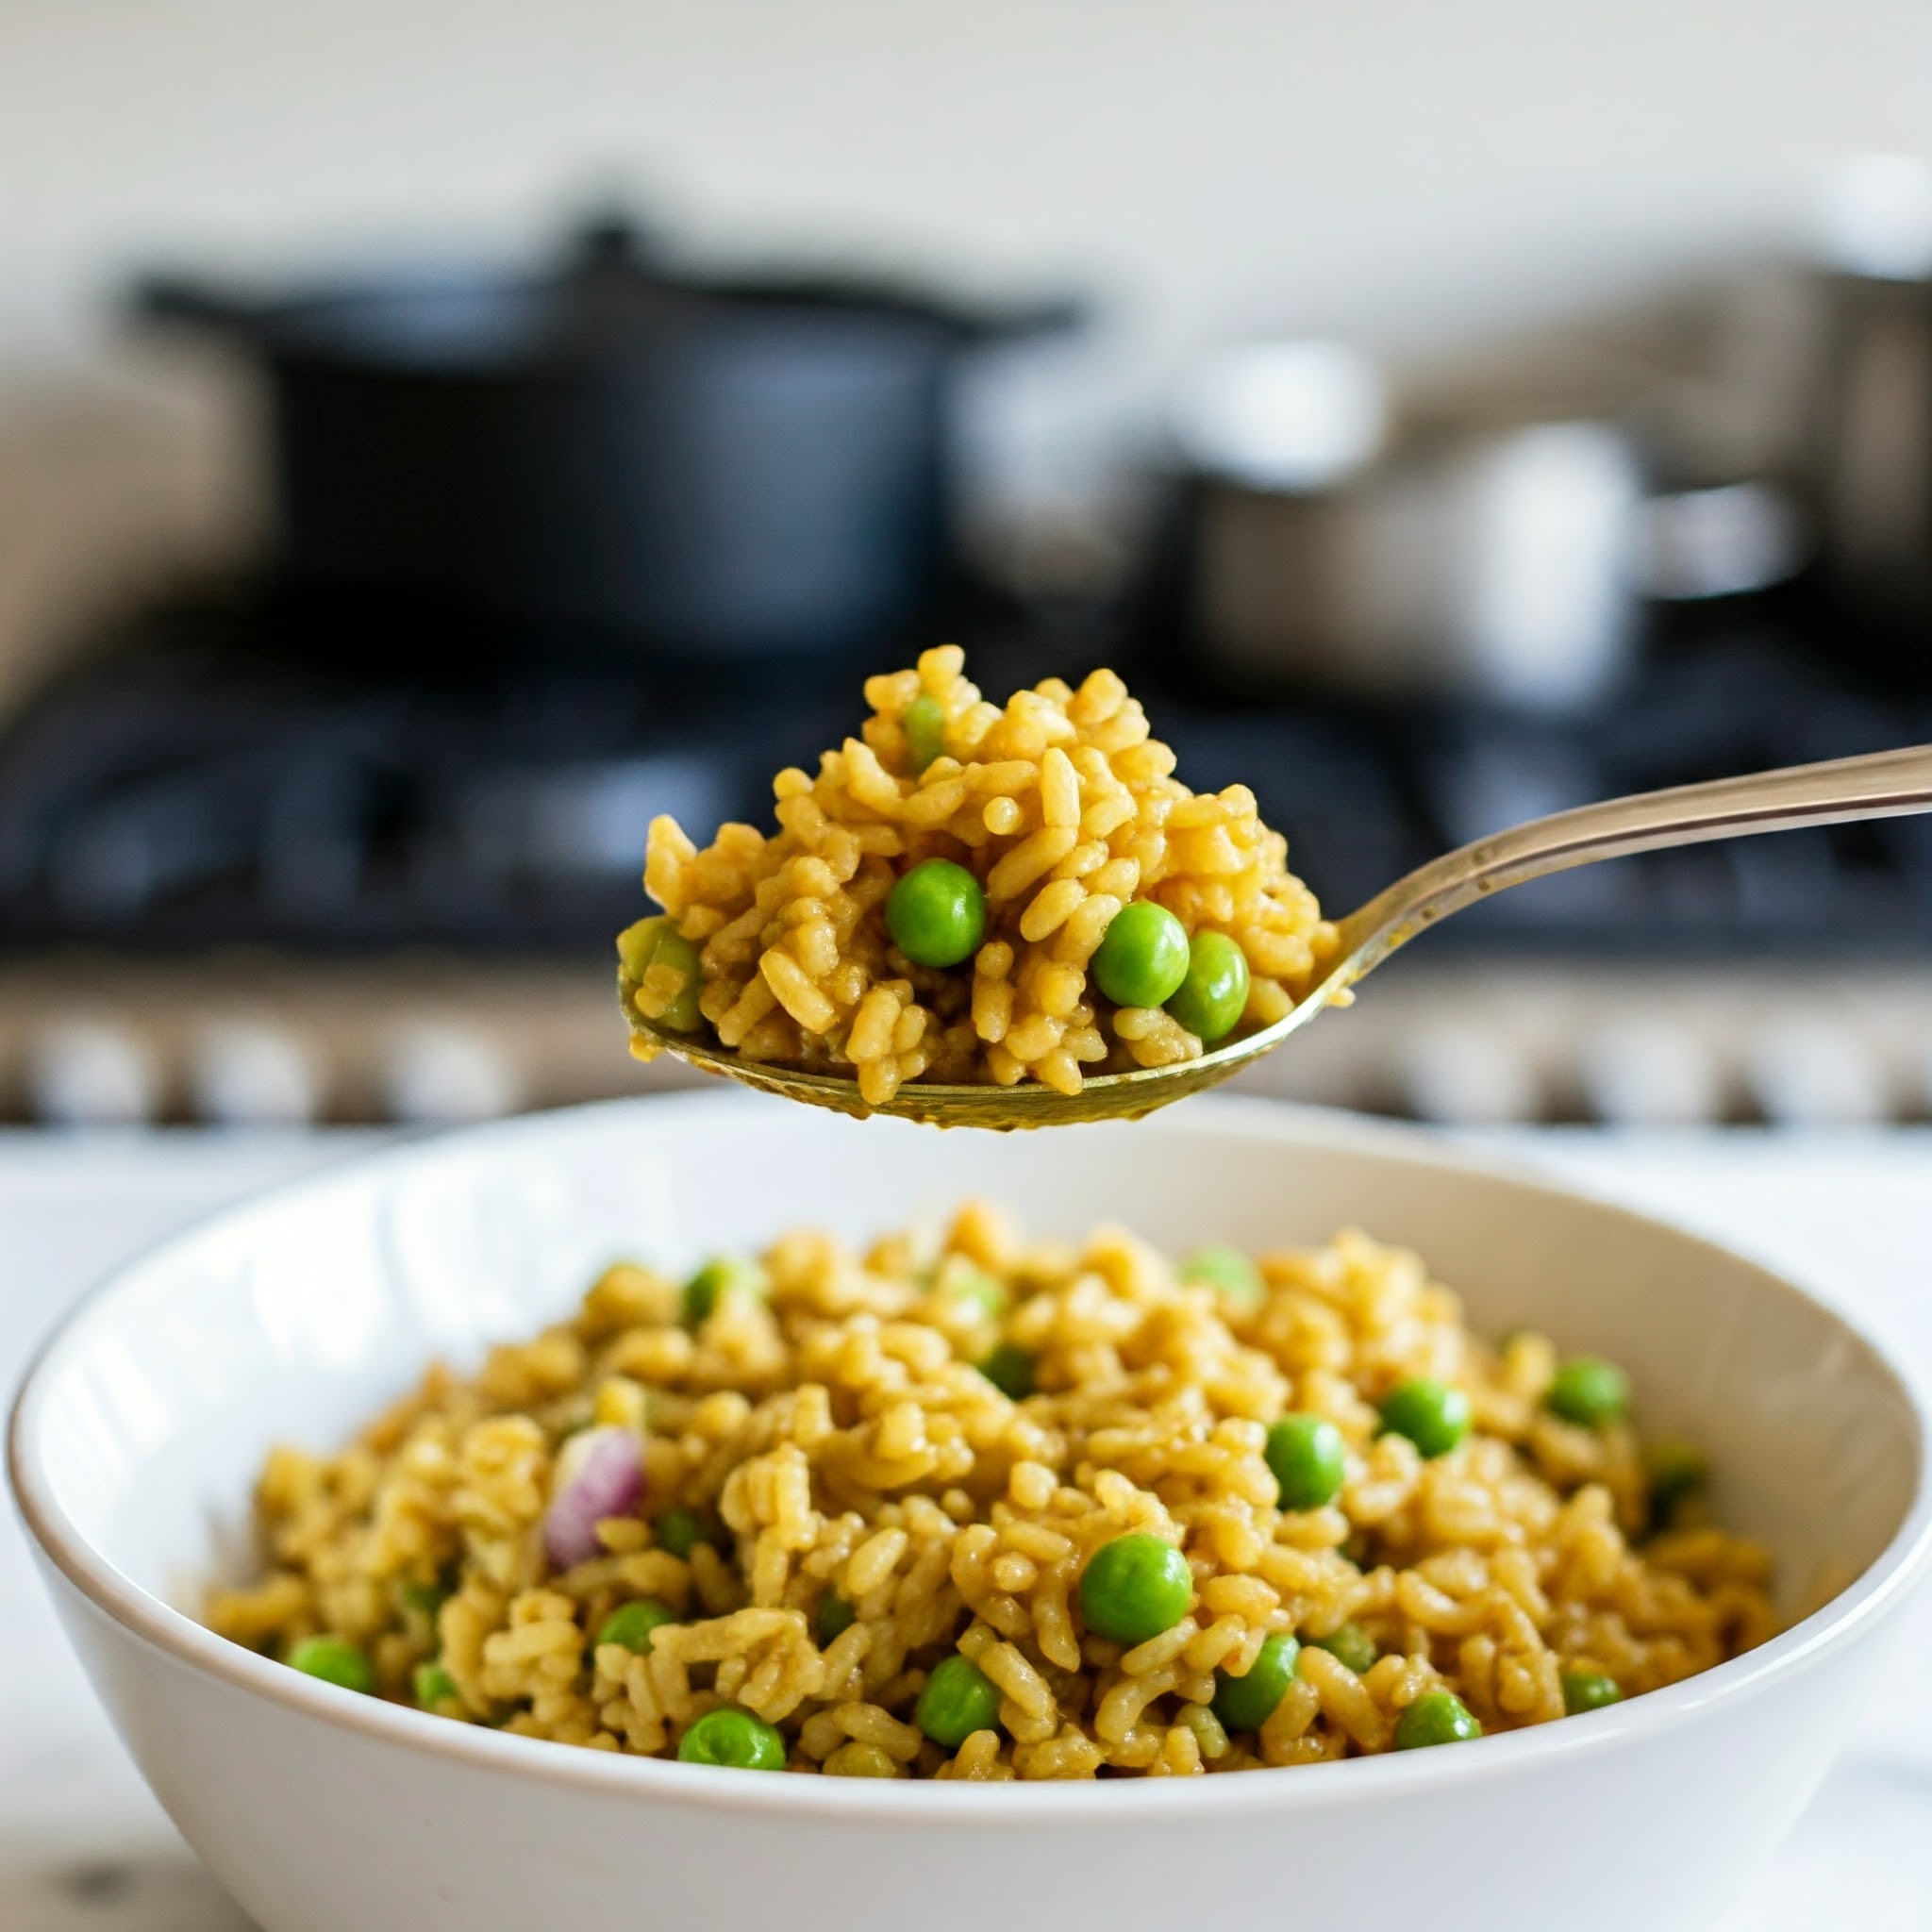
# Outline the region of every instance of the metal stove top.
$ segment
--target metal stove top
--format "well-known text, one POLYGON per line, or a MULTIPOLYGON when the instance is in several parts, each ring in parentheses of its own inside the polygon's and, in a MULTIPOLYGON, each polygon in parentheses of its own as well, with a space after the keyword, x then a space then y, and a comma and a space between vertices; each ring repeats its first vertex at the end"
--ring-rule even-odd
MULTIPOLYGON (((158 608, 112 639, 0 735, 0 943, 41 948, 83 941, 174 951, 244 941, 358 953, 417 943, 601 960, 615 927, 637 914, 644 825, 668 810, 701 837, 726 817, 768 821, 771 774, 842 739, 858 712, 859 662, 652 669, 587 654, 565 641, 506 641, 395 612, 290 606, 267 594, 232 594, 158 608)), ((1211 702, 1145 648, 1129 674, 1197 788, 1248 781, 1323 902, 1346 908, 1430 855, 1515 822, 1606 795, 1932 738, 1932 697, 1888 694, 1774 628, 1724 630, 1657 652, 1619 703, 1589 720, 1551 724, 1444 708, 1395 712, 1211 702)), ((1813 946, 1906 956, 1932 954, 1932 820, 1916 818, 1660 854, 1548 879, 1464 915, 1434 943, 1479 950, 1742 954, 1813 946)), ((967 628, 971 668, 991 692, 1120 654, 1103 629, 978 622, 967 628)))
POLYGON ((774 769, 840 725, 842 708, 818 678, 645 673, 565 649, 508 655, 479 635, 474 657, 399 637, 341 610, 339 641, 288 634, 275 604, 236 598, 155 611, 61 681, 0 736, 0 944, 113 943, 175 950, 254 942, 355 953, 426 942, 545 957, 605 949, 615 926, 635 916, 645 824, 660 810, 699 827, 759 810, 774 769))

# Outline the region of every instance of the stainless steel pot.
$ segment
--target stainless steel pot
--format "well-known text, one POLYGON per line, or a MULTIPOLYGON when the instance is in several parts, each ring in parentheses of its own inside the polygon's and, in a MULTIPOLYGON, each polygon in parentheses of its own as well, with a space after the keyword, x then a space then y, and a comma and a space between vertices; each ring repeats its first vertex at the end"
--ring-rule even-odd
POLYGON ((1612 684, 1624 667, 1632 639, 1631 557, 1644 488, 1625 438, 1601 424, 1541 424, 1395 459, 1326 490, 1304 493, 1267 491, 1224 477, 1197 483, 1192 621, 1210 663, 1246 682, 1287 682, 1379 699, 1470 694, 1533 710, 1586 705, 1612 684))
POLYGON ((1932 281, 1831 276, 1812 471, 1823 558, 1833 591, 1864 615, 1916 638, 1919 668, 1932 670, 1932 281))
POLYGON ((1319 355, 1261 357, 1250 348, 1183 392, 1175 419, 1188 466, 1183 621, 1199 659, 1223 681, 1250 688, 1307 690, 1379 701, 1456 697, 1542 713, 1585 709, 1614 687, 1633 659, 1646 598, 1701 598, 1764 587, 1795 568, 1801 546, 1784 500, 1768 485, 1726 479, 1713 487, 1662 493, 1653 488, 1635 433, 1620 420, 1524 411, 1513 420, 1493 399, 1410 428, 1385 447, 1386 409, 1366 400, 1374 372, 1327 345, 1319 355))

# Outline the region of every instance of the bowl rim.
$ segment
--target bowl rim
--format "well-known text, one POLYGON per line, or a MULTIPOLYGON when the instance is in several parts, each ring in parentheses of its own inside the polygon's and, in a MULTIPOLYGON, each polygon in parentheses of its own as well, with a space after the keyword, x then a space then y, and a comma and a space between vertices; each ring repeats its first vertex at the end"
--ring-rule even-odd
POLYGON ((1932 1566, 1932 1388, 1857 1322, 1749 1253, 1538 1171, 1533 1163, 1477 1151, 1417 1128, 1246 1097, 1204 1097, 1160 1124, 1166 1131, 1311 1145, 1494 1181, 1651 1228, 1758 1275, 1764 1288, 1804 1302, 1856 1341, 1894 1385, 1916 1428, 1914 1491, 1902 1522, 1876 1558, 1825 1603, 1756 1650, 1673 1685, 1597 1712, 1477 1740, 1443 1763, 1430 1751, 1275 1768, 1232 1779, 1177 1778, 981 1785, 767 1775, 599 1751, 463 1724, 317 1681, 218 1635, 134 1582, 91 1544, 56 1501, 43 1467, 40 1433, 52 1382, 64 1356, 122 1287, 174 1253, 329 1186, 444 1160, 469 1147, 508 1148, 604 1118, 697 1112, 772 1120, 775 1103, 749 1094, 680 1092, 628 1097, 488 1123, 354 1155, 250 1194, 175 1232, 117 1265, 73 1304, 33 1357, 13 1401, 6 1442, 8 1482, 40 1559, 100 1616, 172 1661, 336 1730, 471 1768, 606 1795, 779 1817, 1002 1824, 1191 1816, 1202 1807, 1232 1815, 1376 1801, 1450 1777, 1457 1786, 1527 1773, 1572 1753, 1635 1745, 1710 1707, 1731 1704, 1810 1666, 1898 1605, 1932 1566))

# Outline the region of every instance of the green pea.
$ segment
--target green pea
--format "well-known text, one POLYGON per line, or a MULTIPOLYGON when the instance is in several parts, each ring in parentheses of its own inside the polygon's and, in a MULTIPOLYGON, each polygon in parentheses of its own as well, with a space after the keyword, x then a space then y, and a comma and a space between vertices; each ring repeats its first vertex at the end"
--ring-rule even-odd
POLYGON ((948 1749, 956 1749, 975 1732, 996 1727, 1002 1692, 970 1659, 955 1652, 941 1662, 928 1676, 915 1706, 914 1722, 929 1740, 948 1749))
POLYGON ((412 1688, 415 1704, 425 1710, 434 1711, 441 1706, 458 1701, 459 1694, 453 1678, 440 1662, 426 1661, 417 1665, 412 1677, 412 1688))
POLYGON ((1561 1419, 1587 1427, 1600 1427, 1624 1416, 1630 1406, 1629 1379, 1622 1369, 1602 1357, 1577 1357, 1564 1362, 1557 1372, 1544 1396, 1545 1407, 1561 1419))
POLYGON ((343 1689, 367 1694, 375 1690, 375 1671, 366 1654, 353 1642, 334 1637, 318 1636, 302 1641, 290 1652, 287 1660, 291 1668, 343 1689))
POLYGON ((682 1295, 682 1316, 688 1327, 702 1327, 728 1294, 762 1295, 766 1286, 763 1271, 755 1263, 739 1258, 726 1257, 708 1260, 686 1283, 682 1295))
POLYGON ((1474 1740, 1482 1737, 1482 1725, 1456 1694, 1441 1690, 1424 1693, 1403 1708, 1394 1727, 1394 1747, 1399 1750, 1421 1748, 1474 1740))
POLYGON ((613 1609, 599 1627, 594 1640, 595 1646, 617 1644, 638 1655, 647 1654, 651 1650, 654 1631, 661 1625, 677 1622, 676 1614, 670 1606, 656 1598, 641 1598, 624 1604, 613 1609))
POLYGON ((1329 1653, 1357 1676, 1366 1673, 1376 1661, 1379 1652, 1374 1640, 1360 1624, 1346 1622, 1325 1637, 1309 1640, 1313 1645, 1329 1653))
POLYGON ((1245 1012, 1250 984, 1249 967, 1241 947, 1225 934, 1207 929, 1191 936, 1186 977, 1165 1003, 1167 1012, 1208 1045, 1230 1033, 1245 1012))
POLYGON ((1129 1533, 1103 1544, 1089 1559, 1079 1580, 1080 1608, 1088 1628, 1098 1636, 1132 1647, 1172 1628, 1187 1615, 1193 1597, 1193 1574, 1181 1550, 1148 1533, 1129 1533))
POLYGON ((1665 1438, 1649 1444, 1645 1451, 1644 1460, 1648 1482, 1652 1524, 1667 1524, 1678 1503, 1703 1486, 1707 1478, 1707 1461, 1700 1446, 1682 1439, 1665 1438))
POLYGON ((426 1584, 412 1582, 403 1584, 400 1593, 405 1607, 433 1628, 444 1605, 452 1592, 441 1583, 426 1584))
POLYGON ((780 1731, 739 1707, 724 1705, 705 1713, 687 1729, 679 1742, 677 1756, 684 1762, 758 1771, 782 1771, 788 1755, 780 1731))
POLYGON ((659 934, 669 921, 667 915, 654 915, 637 921, 619 933, 616 943, 621 964, 633 977, 640 977, 653 958, 659 934))
POLYGON ((944 709, 938 698, 924 692, 909 705, 901 720, 912 770, 919 774, 944 752, 944 732, 947 721, 944 709))
POLYGON ((1257 1304, 1265 1295, 1265 1286, 1259 1271, 1252 1259, 1238 1250, 1224 1245, 1211 1245, 1196 1251, 1182 1263, 1178 1274, 1184 1283, 1204 1283, 1213 1287, 1235 1302, 1245 1305, 1257 1304))
POLYGON ((1210 1707, 1226 1730, 1258 1730, 1278 1706, 1295 1674, 1300 1646, 1293 1636, 1280 1633, 1267 1637, 1249 1673, 1237 1677, 1217 1669, 1217 1689, 1210 1707))
POLYGON ((896 882, 886 902, 885 920, 894 944, 907 958, 919 965, 941 968, 958 965, 977 951, 986 932, 987 909, 983 889, 971 872, 951 860, 932 858, 914 866, 896 882))
POLYGON ((1460 1390, 1429 1378, 1416 1378, 1398 1385, 1383 1401, 1380 1409, 1383 1430, 1407 1438, 1424 1457, 1432 1459, 1449 1452, 1463 1439, 1471 1424, 1469 1397, 1460 1390))
POLYGON ((658 1545, 679 1558, 688 1560, 694 1547, 701 1541, 722 1549, 726 1541, 724 1529, 714 1517, 677 1506, 665 1513, 657 1523, 655 1535, 658 1545))
POLYGON ((852 1605, 835 1592, 828 1591, 821 1596, 815 1614, 815 1626, 820 1648, 827 1647, 856 1621, 857 1612, 852 1605))
POLYGON ((1188 936, 1179 920, 1167 908, 1149 899, 1127 904, 1111 921, 1090 964, 1093 980, 1107 998, 1123 1008, 1158 1008, 1177 991, 1187 975, 1190 959, 1188 936))
POLYGON ((1037 1364, 1034 1355, 1014 1343, 1001 1341, 977 1366, 981 1374, 999 1390, 1014 1401, 1021 1401, 1035 1393, 1037 1364))
POLYGON ((1339 1494, 1346 1474, 1345 1443, 1338 1427, 1329 1420, 1307 1414, 1290 1414, 1271 1425, 1265 1441, 1264 1457, 1278 1487, 1278 1505, 1283 1510, 1299 1511, 1324 1507, 1339 1494))
POLYGON ((955 1270, 949 1280, 949 1290, 958 1298, 974 1303, 988 1318, 997 1318, 1004 1310, 1007 1301, 1007 1292, 1003 1285, 992 1276, 977 1269, 955 1270))
POLYGON ((1622 1701, 1624 1693, 1615 1679, 1603 1673, 1587 1670, 1564 1670, 1559 1674, 1566 1713, 1572 1715, 1607 1707, 1622 1701))
POLYGON ((637 922, 618 937, 620 959, 630 978, 640 983, 652 966, 669 966, 684 975, 684 985, 667 1008, 658 1018, 658 1024, 681 1032, 695 1031, 703 1022, 697 1002, 703 987, 699 949, 680 933, 670 917, 661 915, 637 922))

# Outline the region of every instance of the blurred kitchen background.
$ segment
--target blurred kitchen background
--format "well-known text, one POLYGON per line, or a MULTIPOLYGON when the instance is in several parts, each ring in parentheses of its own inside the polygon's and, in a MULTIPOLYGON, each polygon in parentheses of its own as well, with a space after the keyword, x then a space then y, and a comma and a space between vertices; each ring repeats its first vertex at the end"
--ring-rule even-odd
MULTIPOLYGON (((610 998, 611 935, 644 909, 638 875, 648 817, 765 819, 770 774, 843 735, 864 674, 955 638, 990 691, 1110 660, 1129 675, 1197 787, 1249 780, 1324 900, 1344 910, 1423 858, 1511 822, 1614 792, 1932 739, 1932 14, 1917 0, 1632 0, 1625 6, 1002 0, 975 7, 345 0, 296 10, 227 0, 0 0, 0 1122, 299 1124, 463 1119, 639 1088, 610 998)), ((1932 818, 1669 853, 1545 881, 1468 914, 1380 974, 1358 1007, 1249 1076, 1261 1090, 1453 1122, 1863 1123, 1932 1118, 1932 818)))

